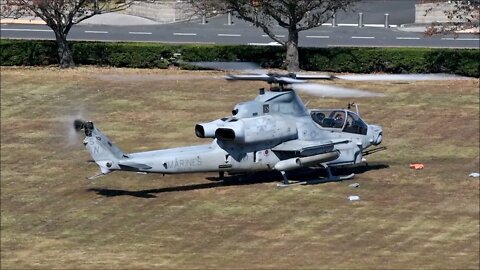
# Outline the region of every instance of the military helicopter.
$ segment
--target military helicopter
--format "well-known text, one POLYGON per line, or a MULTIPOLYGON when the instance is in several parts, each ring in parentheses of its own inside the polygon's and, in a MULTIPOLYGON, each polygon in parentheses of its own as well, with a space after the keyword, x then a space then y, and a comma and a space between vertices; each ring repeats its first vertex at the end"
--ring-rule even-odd
POLYGON ((284 187, 298 183, 288 179, 287 173, 299 169, 316 167, 325 168, 327 172, 327 181, 350 179, 355 175, 333 176, 330 167, 358 164, 365 160, 362 156, 385 149, 379 148, 367 151, 369 147, 379 145, 383 139, 383 130, 381 126, 368 124, 359 116, 358 109, 354 111, 347 109, 308 109, 295 91, 323 90, 328 97, 335 91, 335 96, 376 96, 380 94, 359 90, 335 88, 306 82, 312 79, 326 79, 325 75, 277 74, 268 74, 251 74, 229 75, 225 79, 232 81, 245 80, 264 81, 270 85, 269 89, 260 88, 258 95, 255 99, 240 103, 234 107, 230 116, 195 125, 195 133, 197 137, 211 139, 209 144, 132 153, 126 153, 121 150, 90 121, 74 120, 74 126, 77 131, 83 130, 86 137, 82 142, 95 162, 100 168, 100 173, 87 179, 93 179, 115 171, 130 171, 144 173, 174 174, 204 172, 218 172, 221 179, 226 174, 245 174, 263 171, 279 171, 283 177, 283 181, 277 185, 284 187))

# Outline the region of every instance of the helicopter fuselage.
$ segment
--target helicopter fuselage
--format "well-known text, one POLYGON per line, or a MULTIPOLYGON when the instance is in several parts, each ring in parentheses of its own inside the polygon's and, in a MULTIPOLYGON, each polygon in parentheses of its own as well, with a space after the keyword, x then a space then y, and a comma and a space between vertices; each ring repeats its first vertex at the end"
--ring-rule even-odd
POLYGON ((345 109, 325 110, 318 109, 308 110, 293 90, 273 92, 261 90, 259 95, 253 100, 235 105, 232 116, 205 123, 200 123, 195 126, 195 133, 198 137, 214 139, 209 144, 126 154, 119 149, 89 121, 85 126, 86 137, 84 143, 103 174, 116 170, 169 174, 203 172, 217 172, 244 173, 269 170, 288 171, 304 167, 321 166, 333 166, 362 163, 362 152, 372 145, 379 145, 382 140, 382 130, 380 126, 366 124, 356 113, 345 109))

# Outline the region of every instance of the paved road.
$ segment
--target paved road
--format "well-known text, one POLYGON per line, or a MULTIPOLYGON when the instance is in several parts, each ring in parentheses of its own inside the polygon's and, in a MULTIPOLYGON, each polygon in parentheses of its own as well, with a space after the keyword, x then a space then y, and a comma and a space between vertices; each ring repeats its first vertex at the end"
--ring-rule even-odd
POLYGON ((388 12, 391 23, 399 25, 404 24, 414 23, 415 19, 415 4, 419 1, 415 0, 364 0, 353 6, 353 11, 347 12, 342 12, 338 14, 337 19, 339 23, 357 23, 358 19, 358 13, 362 11, 364 18, 364 23, 377 24, 384 24, 384 14, 388 12))
MULTIPOLYGON (((460 48, 479 48, 480 38, 474 35, 461 35, 457 37, 447 36, 425 37, 422 32, 401 31, 414 29, 397 27, 402 24, 414 22, 414 6, 415 0, 377 0, 375 1, 367 1, 357 6, 354 12, 338 14, 337 19, 338 27, 331 27, 331 21, 320 27, 305 31, 300 34, 300 46, 317 47, 343 46, 400 47, 437 47, 460 48), (387 29, 383 27, 385 13, 390 13, 390 23, 394 26, 387 29), (365 28, 358 28, 358 17, 357 12, 363 12, 365 28)), ((73 27, 69 35, 70 40, 132 41, 141 41, 175 43, 241 44, 262 45, 278 45, 269 38, 260 30, 238 19, 234 19, 232 25, 227 25, 226 15, 210 19, 207 24, 201 24, 197 21, 183 22, 163 25, 150 23, 139 25, 131 25, 126 18, 125 23, 119 27, 119 19, 115 18, 113 26, 107 15, 105 20, 94 19, 73 27)), ((44 39, 54 39, 53 32, 44 25, 1 25, 1 38, 44 39)), ((281 37, 287 35, 283 28, 275 27, 275 33, 281 37)))
MULTIPOLYGON (((203 25, 193 22, 167 25, 134 26, 78 25, 73 27, 69 36, 70 40, 132 41, 143 41, 173 43, 241 44, 260 45, 277 45, 261 31, 243 23, 237 23, 232 26, 210 27, 214 24, 203 25)), ((426 37, 421 33, 401 31, 395 27, 387 29, 373 25, 360 28, 353 26, 340 26, 336 27, 324 26, 302 32, 300 36, 300 46, 310 47, 357 46, 387 47, 391 46, 406 47, 437 47, 460 48, 479 48, 479 37, 474 35, 461 35, 457 38, 441 36, 435 37, 426 37)), ((1 38, 42 39, 54 39, 54 34, 49 28, 43 25, 2 25, 1 30, 1 38)), ((286 32, 278 28, 277 33, 280 37, 285 36, 286 32)))

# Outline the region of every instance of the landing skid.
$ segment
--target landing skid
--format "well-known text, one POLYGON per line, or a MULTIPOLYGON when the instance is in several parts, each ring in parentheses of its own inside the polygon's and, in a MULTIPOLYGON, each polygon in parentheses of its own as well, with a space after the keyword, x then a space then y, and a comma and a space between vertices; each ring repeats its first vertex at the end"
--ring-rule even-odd
POLYGON ((326 167, 327 173, 327 177, 325 178, 311 180, 303 181, 294 181, 288 180, 288 179, 285 172, 281 171, 282 177, 283 175, 283 179, 282 183, 278 183, 276 187, 282 187, 282 188, 291 186, 300 185, 309 185, 321 183, 326 182, 330 182, 341 181, 351 179, 356 175, 353 173, 348 175, 342 176, 334 176, 332 175, 330 167, 326 167))
POLYGON ((307 181, 302 182, 303 185, 307 185, 316 184, 324 182, 331 182, 347 180, 352 179, 355 175, 353 172, 352 174, 341 176, 334 176, 326 178, 307 181))

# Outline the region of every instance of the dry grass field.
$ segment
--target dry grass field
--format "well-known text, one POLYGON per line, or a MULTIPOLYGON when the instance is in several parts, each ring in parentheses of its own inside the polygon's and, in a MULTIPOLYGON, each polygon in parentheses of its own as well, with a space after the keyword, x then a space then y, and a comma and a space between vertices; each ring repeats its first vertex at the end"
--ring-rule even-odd
MULTIPOLYGON (((357 99, 364 120, 384 126, 384 144, 389 150, 369 156, 369 166, 354 169, 359 173, 352 180, 278 189, 274 177, 260 177, 244 182, 233 181, 225 183, 214 181, 215 174, 172 175, 168 176, 117 172, 95 180, 84 179, 98 172, 96 165, 86 162, 90 157, 81 143, 82 138, 74 139, 70 130, 71 120, 81 115, 93 121, 125 152, 207 143, 194 135, 194 124, 228 115, 235 103, 254 98, 261 83, 230 83, 220 79, 206 80, 200 76, 209 75, 219 78, 223 73, 156 70, 82 68, 67 70, 32 68, 1 68, 1 269, 33 268, 38 269, 69 268, 73 269, 140 268, 190 269, 194 268, 315 269, 406 269, 417 268, 440 269, 479 269, 479 179, 468 177, 470 173, 479 171, 479 80, 412 82, 338 82, 342 85, 386 93, 386 97, 371 99, 357 99), (416 171, 409 169, 409 162, 423 162, 426 168, 416 171), (361 200, 353 203, 347 200, 348 195, 359 195, 361 200), (361 184, 357 189, 347 186, 354 182, 361 184)), ((324 99, 302 94, 303 101, 310 101, 309 107, 345 107, 349 99, 324 99)))

